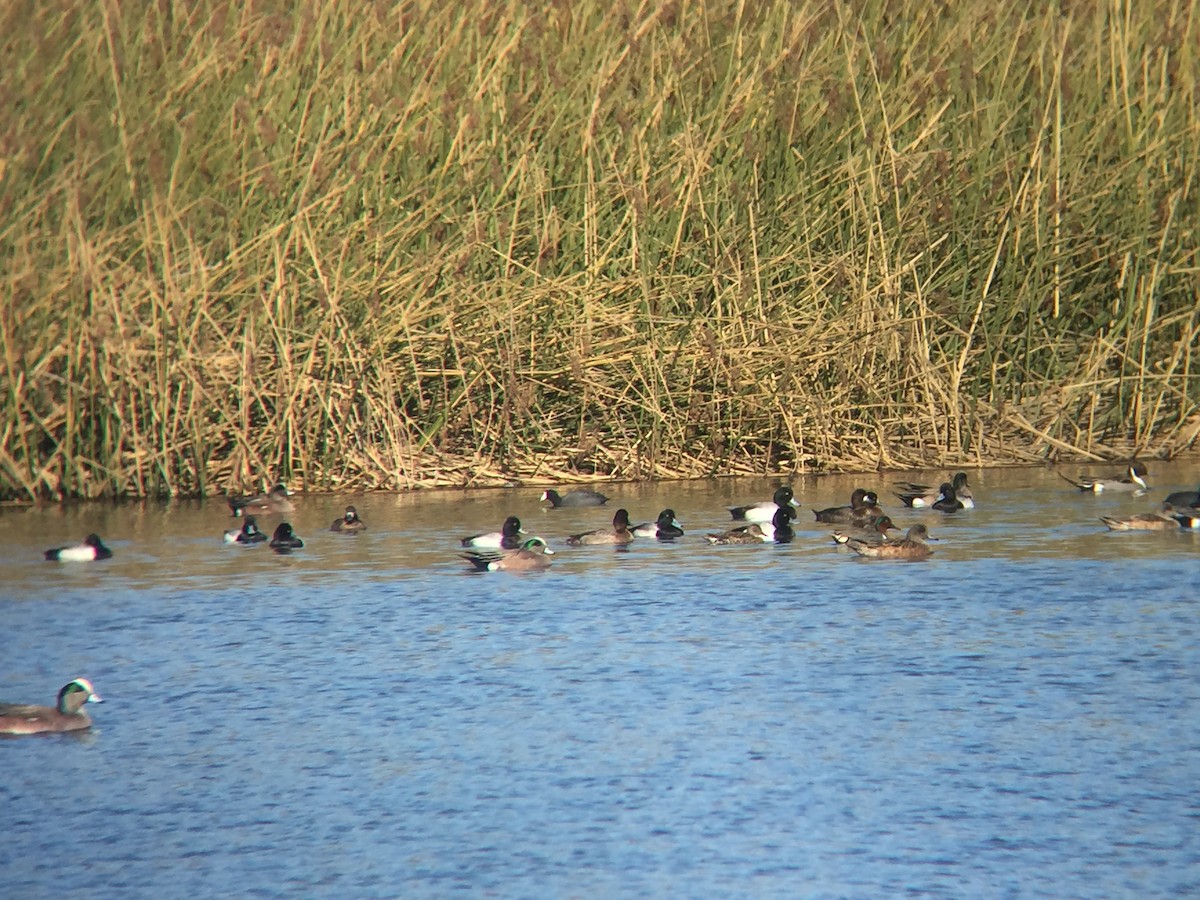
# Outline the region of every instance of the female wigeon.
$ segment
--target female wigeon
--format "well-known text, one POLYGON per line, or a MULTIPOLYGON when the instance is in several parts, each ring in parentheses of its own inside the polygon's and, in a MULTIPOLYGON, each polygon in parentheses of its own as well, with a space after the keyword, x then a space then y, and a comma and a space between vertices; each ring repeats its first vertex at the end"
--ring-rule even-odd
POLYGON ((82 730, 91 727, 92 721, 82 707, 87 702, 100 703, 102 699, 87 679, 81 677, 73 680, 60 689, 56 706, 52 707, 6 703, 0 703, 0 734, 12 735, 62 732, 82 730))
POLYGON ((1140 531, 1177 530, 1181 525, 1173 516, 1162 513, 1151 513, 1149 514, 1137 514, 1126 517, 1117 517, 1103 516, 1099 517, 1109 530, 1116 531, 1140 531))
POLYGON ((756 523, 732 529, 722 533, 710 533, 705 536, 709 543, 716 545, 740 545, 762 543, 788 543, 794 538, 794 531, 790 524, 796 513, 790 506, 779 506, 776 510, 770 523, 756 523))
POLYGON ((295 511, 294 504, 288 499, 292 492, 282 483, 278 483, 269 492, 249 497, 231 497, 227 500, 234 517, 250 514, 259 515, 289 515, 295 511))
POLYGON ((852 539, 873 543, 880 543, 888 539, 888 531, 899 530, 889 516, 881 515, 868 518, 860 526, 851 525, 832 533, 832 537, 835 543, 846 544, 852 539))
POLYGON ((909 528, 905 538, 900 540, 875 543, 851 538, 846 544, 859 555, 871 558, 919 560, 927 558, 933 552, 926 542, 933 539, 929 534, 925 525, 919 523, 909 528))

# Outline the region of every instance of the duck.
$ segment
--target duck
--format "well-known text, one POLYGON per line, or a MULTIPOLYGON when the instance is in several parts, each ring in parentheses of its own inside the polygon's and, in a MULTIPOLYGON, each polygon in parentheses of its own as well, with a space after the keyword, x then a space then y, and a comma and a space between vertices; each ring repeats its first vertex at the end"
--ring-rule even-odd
POLYGON ((1112 531, 1142 531, 1175 530, 1179 528, 1180 524, 1174 516, 1163 513, 1150 513, 1148 514, 1137 514, 1125 517, 1102 516, 1098 518, 1112 531))
POLYGON ((630 520, 626 509, 621 508, 616 511, 612 521, 612 528, 605 530, 597 530, 569 536, 565 541, 569 546, 595 545, 623 545, 632 542, 635 536, 630 529, 630 520))
POLYGON ((1063 478, 1081 491, 1098 493, 1105 492, 1133 492, 1138 495, 1146 493, 1148 486, 1145 478, 1148 474, 1146 467, 1138 462, 1128 466, 1123 474, 1104 477, 1081 476, 1076 480, 1060 474, 1063 478))
POLYGON ((935 492, 929 485, 910 482, 896 482, 901 491, 895 494, 907 507, 916 508, 931 507, 940 499, 947 485, 953 488, 957 500, 962 504, 962 508, 974 508, 973 495, 969 489, 967 473, 960 471, 954 475, 951 481, 943 483, 935 492))
POLYGON ((794 531, 790 524, 796 513, 790 506, 779 506, 770 523, 754 523, 736 528, 720 533, 709 533, 705 535, 706 540, 712 545, 738 545, 762 543, 788 543, 794 538, 794 531))
POLYGON ((929 534, 925 525, 919 523, 910 527, 904 538, 899 540, 876 543, 855 539, 848 540, 847 545, 859 555, 871 558, 919 560, 929 557, 933 552, 926 542, 934 539, 929 534))
POLYGON ((552 508, 566 508, 595 507, 602 506, 608 502, 610 498, 596 491, 585 489, 576 489, 561 495, 554 489, 546 489, 541 496, 541 501, 550 503, 552 508))
POLYGON ((728 508, 733 520, 764 524, 770 524, 777 510, 782 507, 799 507, 795 499, 793 489, 786 484, 776 489, 770 501, 764 501, 748 505, 728 508))
POLYGON ((17 735, 45 733, 56 733, 89 729, 92 725, 92 720, 82 707, 89 702, 98 703, 103 702, 88 679, 78 676, 60 689, 55 707, 6 703, 0 703, 0 734, 17 735))
POLYGON ((501 531, 478 534, 462 538, 460 542, 462 547, 480 549, 499 549, 512 550, 520 548, 524 542, 521 535, 525 534, 519 518, 514 515, 510 515, 503 521, 501 531))
POLYGON ((632 528, 634 536, 654 538, 663 541, 669 541, 685 535, 673 509, 667 508, 660 512, 655 522, 644 523, 632 528))
POLYGON ((367 530, 367 525, 359 516, 355 507, 351 505, 345 508, 344 515, 331 523, 330 532, 348 534, 354 534, 367 530))
POLYGON ((250 545, 267 541, 268 537, 257 525, 255 517, 251 516, 245 516, 241 529, 229 530, 224 532, 224 540, 228 543, 238 543, 246 545, 250 545))
POLYGON ((285 522, 278 525, 268 545, 277 552, 288 552, 294 549, 301 549, 304 545, 303 541, 295 534, 291 525, 285 522))
POLYGON ((88 561, 109 559, 113 555, 111 550, 104 545, 100 537, 96 533, 91 533, 80 543, 51 549, 44 551, 44 558, 49 561, 88 561))
POLYGON ((964 509, 964 504, 960 501, 954 488, 948 483, 943 485, 940 496, 930 507, 944 513, 952 513, 964 509))
POLYGON ((294 504, 287 498, 293 493, 282 483, 278 483, 269 492, 249 497, 231 497, 227 499, 233 516, 238 517, 248 514, 263 515, 289 515, 295 511, 294 504))
POLYGON ((1200 530, 1200 508, 1193 508, 1174 510, 1172 516, 1178 523, 1181 528, 1189 530, 1200 530))
POLYGON ((1163 502, 1165 507, 1176 508, 1193 508, 1200 507, 1200 490, 1195 491, 1184 491, 1174 492, 1168 495, 1163 502))
POLYGON ((470 563, 479 571, 511 571, 516 572, 537 571, 549 568, 551 564, 549 557, 555 554, 541 537, 532 537, 524 542, 519 548, 511 550, 475 550, 459 555, 470 563))
POLYGON ((887 515, 880 515, 866 519, 862 525, 856 526, 852 525, 832 533, 832 537, 835 543, 846 544, 852 539, 874 543, 880 543, 888 540, 888 532, 899 529, 887 515))
POLYGON ((852 493, 849 506, 833 507, 814 511, 816 521, 826 523, 837 523, 860 524, 862 520, 879 512, 877 495, 873 491, 869 491, 862 488, 856 488, 852 493))

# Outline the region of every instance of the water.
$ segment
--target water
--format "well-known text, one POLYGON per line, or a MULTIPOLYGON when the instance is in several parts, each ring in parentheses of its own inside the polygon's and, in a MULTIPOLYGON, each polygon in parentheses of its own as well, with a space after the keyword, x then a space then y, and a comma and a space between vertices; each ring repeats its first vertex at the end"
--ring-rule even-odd
MULTIPOLYGON (((796 542, 787 546, 709 547, 699 535, 727 525, 724 506, 769 497, 774 482, 749 480, 606 486, 611 509, 540 511, 537 489, 302 498, 293 522, 308 546, 289 557, 220 543, 228 512, 220 501, 0 511, 0 698, 45 703, 74 675, 88 675, 107 702, 89 707, 97 726, 89 734, 0 739, 3 891, 6 897, 178 896, 829 897, 1144 897, 1200 893, 1197 576, 1200 534, 1108 534, 1095 516, 1146 511, 1169 490, 1196 487, 1195 467, 1154 464, 1155 490, 1145 498, 1081 495, 1046 470, 971 472, 978 508, 949 517, 889 508, 900 527, 923 520, 940 540, 929 562, 857 560, 802 514, 796 542), (549 573, 472 575, 456 556, 456 537, 495 528, 512 512, 559 551, 549 573), (627 550, 564 547, 564 535, 604 524, 618 504, 643 522, 672 505, 689 534, 674 545, 640 541, 627 550), (97 530, 116 557, 92 564, 46 564, 40 552, 97 530), (371 530, 356 537, 326 531, 348 501, 356 505, 371 530)), ((802 506, 843 504, 857 482, 884 492, 884 477, 794 480, 802 506)))

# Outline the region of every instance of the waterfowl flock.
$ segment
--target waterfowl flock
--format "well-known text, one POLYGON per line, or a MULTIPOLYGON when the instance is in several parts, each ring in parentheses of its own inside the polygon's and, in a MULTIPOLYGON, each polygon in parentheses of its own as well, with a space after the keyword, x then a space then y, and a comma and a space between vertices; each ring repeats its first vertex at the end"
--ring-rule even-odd
MULTIPOLYGON (((881 507, 877 491, 856 486, 845 505, 812 509, 815 522, 840 526, 831 535, 835 543, 867 558, 921 560, 934 554, 929 542, 936 541, 924 524, 913 525, 905 534, 881 507)), ((545 538, 529 535, 516 515, 507 516, 499 529, 460 538, 461 555, 477 571, 533 571, 549 568, 553 552, 545 538)), ((703 532, 702 538, 710 545, 782 544, 794 541, 799 504, 791 485, 778 485, 770 499, 726 508, 733 524, 727 530, 703 532)), ((291 490, 279 482, 270 491, 252 496, 226 498, 232 515, 242 519, 241 528, 223 531, 224 542, 248 547, 264 543, 277 553, 286 554, 306 546, 288 521, 279 522, 270 536, 258 526, 258 516, 288 516, 295 511, 291 490)), ((563 536, 563 544, 572 547, 602 546, 625 547, 636 540, 677 541, 686 535, 673 508, 663 509, 653 521, 632 525, 628 509, 619 507, 606 526, 563 536)), ((1157 508, 1125 517, 1103 515, 1098 518, 1111 531, 1145 531, 1200 530, 1200 494, 1200 490, 1171 492, 1157 508)), ((953 514, 976 507, 966 472, 959 471, 934 489, 930 484, 896 481, 893 493, 905 509, 953 514)), ((1080 491, 1095 493, 1116 492, 1139 496, 1149 491, 1146 465, 1132 461, 1123 471, 1107 476, 1062 477, 1080 491)), ((599 491, 577 488, 561 493, 553 488, 543 491, 539 499, 550 509, 586 510, 603 508, 611 499, 599 491)), ((82 543, 45 550, 46 560, 69 562, 111 559, 112 553, 97 534, 89 534, 82 543)), ((352 535, 366 531, 367 525, 353 505, 347 505, 343 515, 331 523, 329 532, 352 535)))
MULTIPOLYGON (((834 543, 866 559, 921 561, 935 554, 929 543, 937 541, 924 522, 913 523, 901 537, 892 534, 901 530, 879 504, 877 491, 855 487, 846 505, 812 510, 815 522, 841 526, 830 533, 834 543)), ((538 572, 550 568, 555 552, 544 537, 528 535, 517 515, 509 515, 498 530, 461 538, 459 555, 474 572, 538 572)), ((726 508, 732 523, 728 530, 703 533, 705 543, 721 546, 777 544, 793 542, 799 505, 791 486, 781 485, 769 500, 726 508)), ((62 687, 54 707, 0 702, 0 734, 9 735, 81 731, 93 725, 83 705, 102 700, 87 678, 77 677, 62 687)), ((270 537, 258 525, 257 516, 289 516, 295 510, 290 491, 281 483, 269 492, 251 497, 228 499, 231 513, 242 520, 240 528, 223 531, 223 541, 248 547, 264 543, 279 553, 290 553, 306 546, 288 521, 278 522, 270 537)), ((562 541, 568 547, 608 546, 622 549, 637 540, 677 542, 686 536, 673 508, 663 509, 653 521, 633 526, 627 508, 618 508, 607 526, 563 536, 562 541)), ((1102 514, 1099 521, 1110 531, 1200 531, 1200 494, 1200 490, 1172 492, 1154 509, 1122 517, 1102 514)), ((898 482, 894 493, 906 509, 935 511, 948 516, 975 508, 975 501, 965 473, 959 472, 935 489, 925 484, 898 482)), ((1149 491, 1146 466, 1133 462, 1123 472, 1107 477, 1066 478, 1080 492, 1120 492, 1139 496, 1149 491)), ((44 550, 47 561, 79 562, 111 559, 113 553, 94 532, 79 543, 44 550)), ((597 491, 578 489, 561 494, 550 488, 540 496, 549 509, 593 509, 605 506, 611 499, 597 491)), ((354 535, 368 528, 354 506, 347 506, 343 515, 332 522, 330 532, 354 535)))

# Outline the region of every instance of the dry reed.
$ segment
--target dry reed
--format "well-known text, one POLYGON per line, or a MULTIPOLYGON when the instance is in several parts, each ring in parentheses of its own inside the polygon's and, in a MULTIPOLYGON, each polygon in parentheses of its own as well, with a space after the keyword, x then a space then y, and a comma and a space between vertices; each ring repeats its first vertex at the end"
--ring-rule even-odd
POLYGON ((1200 14, 1188 0, 1016 6, 898 2, 737 4, 339 2, 299 9, 277 1, 130 4, 24 0, 0 10, 8 75, 0 89, 0 280, 0 497, 202 494, 284 477, 309 489, 399 489, 533 479, 642 478, 1177 454, 1196 443, 1200 190, 1200 14))

